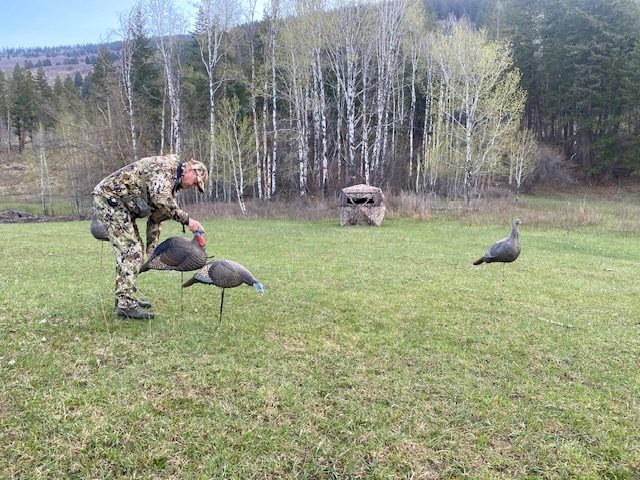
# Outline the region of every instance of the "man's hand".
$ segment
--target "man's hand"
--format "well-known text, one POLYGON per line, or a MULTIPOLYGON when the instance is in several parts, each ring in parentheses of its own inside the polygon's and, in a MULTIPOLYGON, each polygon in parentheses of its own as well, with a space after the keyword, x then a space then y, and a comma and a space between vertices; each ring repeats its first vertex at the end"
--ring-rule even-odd
POLYGON ((202 226, 198 221, 191 218, 189 220, 188 226, 189 230, 193 232, 202 231, 204 232, 204 228, 202 226))

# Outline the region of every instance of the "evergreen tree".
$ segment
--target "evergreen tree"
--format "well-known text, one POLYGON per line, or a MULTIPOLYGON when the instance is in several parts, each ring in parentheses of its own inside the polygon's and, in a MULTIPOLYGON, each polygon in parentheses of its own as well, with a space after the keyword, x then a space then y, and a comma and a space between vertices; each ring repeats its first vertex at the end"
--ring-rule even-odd
POLYGON ((94 66, 90 81, 92 88, 90 92, 91 97, 101 103, 103 103, 110 90, 110 75, 112 75, 113 70, 113 62, 109 50, 103 46, 99 50, 97 59, 94 66))
POLYGON ((46 129, 50 128, 54 125, 53 104, 53 93, 52 89, 49 85, 44 71, 41 67, 36 73, 35 84, 37 99, 37 119, 46 129))
POLYGON ((74 76, 74 84, 77 90, 81 92, 84 82, 84 80, 81 73, 80 72, 76 72, 74 76))
POLYGON ((11 121, 10 120, 11 107, 10 94, 10 80, 0 69, 0 139, 2 139, 2 147, 4 150, 5 144, 8 148, 10 144, 11 121))
POLYGON ((6 121, 7 116, 10 111, 9 92, 9 81, 2 70, 0 70, 0 126, 6 121))
POLYGON ((508 0, 505 6, 505 29, 513 43, 516 61, 523 75, 523 83, 529 94, 526 117, 540 137, 551 140, 563 146, 565 153, 588 175, 607 170, 611 164, 619 163, 624 154, 620 149, 619 138, 622 117, 627 109, 622 94, 626 81, 636 85, 640 71, 630 69, 631 54, 639 41, 640 17, 638 4, 633 0, 612 0, 608 2, 594 2, 586 0, 508 0))
POLYGON ((13 113, 12 120, 12 124, 15 134, 19 140, 19 152, 23 150, 26 143, 27 136, 32 134, 34 130, 37 117, 37 104, 35 84, 32 75, 28 70, 24 70, 17 64, 13 71, 12 80, 14 91, 14 95, 12 109, 13 113))
POLYGON ((141 138, 141 149, 151 153, 157 152, 159 148, 159 142, 158 127, 161 123, 164 81, 161 67, 146 32, 145 14, 140 4, 135 7, 133 19, 134 52, 133 56, 132 83, 136 116, 141 138))
POLYGON ((619 144, 624 155, 622 159, 623 164, 635 172, 640 172, 640 42, 638 42, 630 55, 625 67, 622 80, 620 100, 625 107, 621 124, 619 135, 619 144))

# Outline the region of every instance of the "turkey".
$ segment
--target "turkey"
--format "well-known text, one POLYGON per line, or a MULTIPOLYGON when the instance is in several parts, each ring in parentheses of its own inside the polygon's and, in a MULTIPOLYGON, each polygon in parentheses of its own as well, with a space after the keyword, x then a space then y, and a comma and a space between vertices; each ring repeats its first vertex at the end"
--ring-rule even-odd
POLYGON ((204 266, 189 280, 183 284, 183 289, 197 283, 211 284, 222 288, 219 318, 220 323, 221 322, 224 297, 224 292, 226 288, 233 288, 245 284, 252 286, 262 295, 264 292, 264 287, 247 269, 235 261, 224 259, 220 259, 204 266))
POLYGON ((518 219, 514 219, 512 223, 512 231, 510 236, 494 243, 484 255, 472 264, 477 265, 484 263, 501 262, 506 263, 515 261, 519 256, 521 249, 519 241, 519 226, 522 222, 518 219))
POLYGON ((97 214, 94 207, 92 210, 90 229, 92 236, 98 240, 104 241, 108 241, 109 239, 106 229, 105 225, 97 218, 97 214))
POLYGON ((206 264, 207 260, 206 246, 206 242, 203 236, 203 231, 194 232, 192 241, 185 237, 170 237, 158 245, 148 261, 141 266, 139 273, 145 272, 149 270, 161 270, 190 271, 199 269, 206 264))

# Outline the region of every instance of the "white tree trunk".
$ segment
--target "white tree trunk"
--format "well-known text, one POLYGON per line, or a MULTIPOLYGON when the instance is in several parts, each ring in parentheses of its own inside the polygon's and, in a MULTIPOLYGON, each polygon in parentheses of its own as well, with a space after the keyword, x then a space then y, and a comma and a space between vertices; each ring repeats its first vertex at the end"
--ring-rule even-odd
POLYGON ((123 96, 123 105, 129 121, 129 130, 133 160, 134 161, 138 160, 138 153, 136 127, 134 107, 134 97, 132 77, 133 71, 133 63, 135 51, 134 22, 135 7, 129 13, 120 17, 122 40, 120 69, 121 93, 123 96))
POLYGON ((275 195, 276 191, 277 152, 278 148, 277 106, 277 99, 276 54, 277 25, 279 13, 279 0, 271 0, 271 15, 270 36, 271 58, 271 67, 272 107, 272 127, 273 131, 271 177, 270 183, 271 187, 271 196, 275 195))
MULTIPOLYGON (((216 94, 221 81, 216 80, 217 67, 224 54, 222 46, 223 37, 227 34, 229 28, 239 16, 237 2, 233 0, 201 0, 198 4, 199 11, 200 29, 195 35, 199 48, 201 60, 207 73, 209 100, 209 115, 210 119, 209 132, 209 178, 207 188, 207 194, 210 199, 213 195, 214 166, 217 162, 215 156, 215 122, 216 94)), ((229 39, 228 46, 234 43, 229 39)))
POLYGON ((320 57, 320 49, 315 49, 315 56, 316 73, 317 81, 317 86, 319 94, 319 107, 321 134, 321 138, 322 150, 321 154, 322 176, 321 188, 323 197, 327 193, 328 187, 328 151, 327 126, 326 101, 324 87, 324 79, 322 71, 322 65, 320 57))
POLYGON ((184 34, 187 28, 187 20, 176 10, 173 0, 144 0, 148 9, 152 36, 156 43, 162 63, 170 110, 170 152, 181 154, 181 75, 181 59, 177 42, 179 42, 178 36, 184 34))
POLYGON ((40 123, 38 135, 37 149, 40 162, 40 193, 42 210, 44 215, 52 214, 52 196, 51 185, 45 148, 45 134, 43 125, 40 123))

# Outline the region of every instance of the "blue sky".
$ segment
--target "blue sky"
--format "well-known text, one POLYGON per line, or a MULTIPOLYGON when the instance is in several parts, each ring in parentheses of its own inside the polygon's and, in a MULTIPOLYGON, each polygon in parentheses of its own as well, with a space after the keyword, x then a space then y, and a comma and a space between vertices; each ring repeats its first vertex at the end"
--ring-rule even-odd
MULTIPOLYGON (((129 11, 137 0, 0 0, 0 47, 27 47, 69 45, 95 43, 109 40, 109 35, 119 27, 119 13, 129 11)), ((192 0, 174 0, 174 4, 189 16, 193 16, 192 0)))

